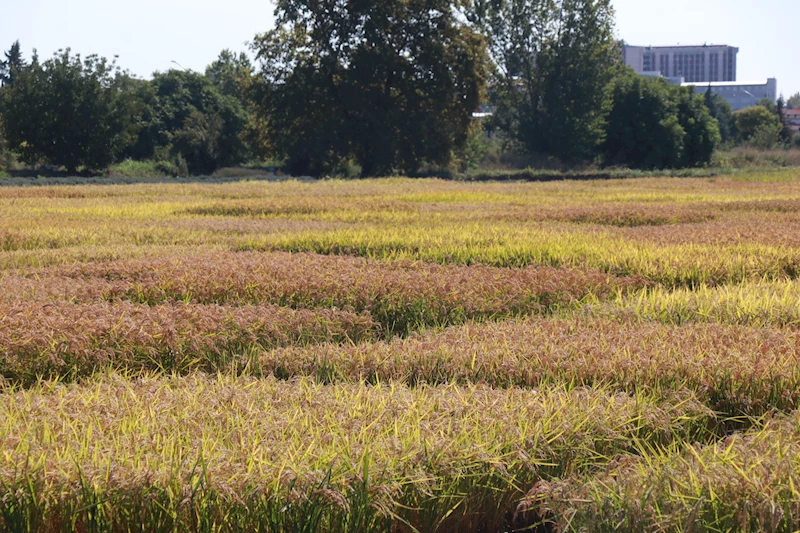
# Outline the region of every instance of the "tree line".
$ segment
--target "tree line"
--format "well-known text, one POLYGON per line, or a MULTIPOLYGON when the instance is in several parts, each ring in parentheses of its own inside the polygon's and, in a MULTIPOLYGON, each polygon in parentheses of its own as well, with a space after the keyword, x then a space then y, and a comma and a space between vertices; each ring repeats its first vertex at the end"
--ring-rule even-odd
POLYGON ((784 126, 782 101, 734 114, 725 101, 709 92, 668 85, 665 80, 639 77, 621 63, 620 43, 614 37, 614 12, 609 0, 277 0, 274 29, 253 39, 254 64, 247 55, 226 50, 202 73, 185 70, 156 71, 151 80, 138 79, 103 57, 75 55, 67 48, 42 61, 36 54, 26 62, 17 41, 0 60, 0 151, 12 152, 25 163, 61 165, 71 172, 101 170, 124 159, 155 161, 165 172, 203 174, 252 159, 280 160, 291 173, 317 176, 334 173, 347 165, 357 165, 363 177, 416 172, 425 167, 464 170, 480 161, 481 139, 488 134, 500 139, 507 150, 556 158, 569 164, 595 163, 636 168, 692 167, 708 164, 719 143, 745 142, 766 147, 789 141, 792 133, 784 126), (476 120, 472 113, 481 107, 492 111, 489 118, 476 120))

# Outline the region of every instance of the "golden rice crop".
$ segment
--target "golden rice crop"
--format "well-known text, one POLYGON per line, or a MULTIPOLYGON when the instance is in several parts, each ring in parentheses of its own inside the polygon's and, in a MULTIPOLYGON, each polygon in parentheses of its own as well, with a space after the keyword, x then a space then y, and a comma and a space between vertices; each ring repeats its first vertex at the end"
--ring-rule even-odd
POLYGON ((70 302, 54 301, 50 302, 20 302, 0 307, 0 376, 15 383, 28 384, 43 377, 74 378, 108 367, 133 371, 148 369, 183 372, 194 368, 212 370, 228 365, 230 359, 240 360, 243 353, 282 345, 348 341, 356 342, 374 337, 378 327, 368 316, 337 310, 293 310, 276 306, 229 306, 168 303, 151 306, 126 302, 117 303, 97 302, 78 305, 70 302))
POLYGON ((594 182, 474 184, 426 180, 378 180, 366 182, 282 183, 256 182, 26 188, 3 188, 0 192, 2 246, 9 251, 46 250, 79 247, 197 246, 351 254, 371 257, 420 259, 442 263, 485 264, 507 267, 544 265, 599 269, 617 275, 639 275, 670 286, 725 283, 764 277, 778 279, 797 276, 800 259, 796 205, 800 194, 796 171, 785 171, 785 182, 769 184, 737 181, 736 177, 709 179, 643 179, 594 182))
POLYGON ((798 426, 800 354, 800 171, 788 171, 698 179, 644 179, 538 183, 461 183, 438 180, 263 181, 0 187, 0 400, 0 531, 185 531, 506 532, 547 520, 537 531, 798 530, 798 426))
POLYGON ((500 531, 518 496, 537 480, 598 470, 619 454, 634 453, 636 441, 660 447, 685 439, 704 439, 712 413, 684 392, 662 400, 643 394, 627 395, 587 389, 497 390, 482 386, 446 386, 409 388, 396 383, 324 386, 305 380, 287 382, 226 377, 142 378, 131 380, 110 374, 80 386, 46 384, 27 390, 0 394, 0 529, 22 528, 33 532, 74 528, 81 531, 385 531, 500 531))
POLYGON ((795 532, 800 527, 800 453, 798 417, 796 413, 770 421, 766 425, 742 434, 735 434, 710 445, 686 444, 667 450, 642 449, 640 457, 627 456, 616 461, 599 475, 567 482, 537 483, 517 509, 517 527, 535 523, 559 531, 568 524, 574 529, 588 532, 613 530, 625 532, 656 531, 732 531, 795 532))
POLYGON ((712 408, 729 416, 759 415, 774 409, 793 409, 800 406, 800 331, 710 324, 665 325, 657 323, 578 317, 573 319, 531 318, 525 320, 455 327, 440 333, 354 346, 323 345, 310 348, 285 348, 264 352, 251 362, 251 371, 284 377, 311 376, 330 382, 365 379, 375 381, 392 379, 409 383, 485 383, 495 387, 545 387, 553 383, 594 386, 602 383, 628 392, 646 388, 661 390, 691 389, 712 408))
POLYGON ((649 320, 673 324, 697 322, 713 322, 761 327, 800 327, 800 285, 797 280, 767 282, 752 282, 714 287, 701 286, 691 290, 683 288, 667 290, 662 287, 651 287, 635 295, 624 298, 608 306, 597 306, 593 311, 599 314, 609 313, 635 317, 640 320, 649 320))
POLYGON ((518 269, 430 264, 406 261, 388 262, 349 257, 329 257, 313 254, 208 252, 202 255, 183 255, 126 261, 96 262, 42 270, 0 279, 0 288, 5 288, 5 298, 18 299, 38 294, 40 298, 61 297, 75 302, 92 301, 100 298, 110 301, 131 301, 153 305, 168 301, 182 301, 200 304, 273 304, 298 308, 337 308, 369 313, 387 336, 428 326, 444 326, 477 319, 494 319, 548 312, 629 292, 646 285, 641 279, 616 277, 597 271, 548 267, 518 269))

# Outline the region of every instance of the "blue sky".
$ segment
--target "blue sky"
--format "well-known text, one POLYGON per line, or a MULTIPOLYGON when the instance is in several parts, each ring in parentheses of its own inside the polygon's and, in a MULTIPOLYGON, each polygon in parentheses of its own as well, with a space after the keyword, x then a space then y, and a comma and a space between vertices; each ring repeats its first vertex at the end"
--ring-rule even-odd
MULTIPOLYGON (((267 0, 227 0, 223 2, 207 0, 139 0, 135 2, 114 0, 4 0, 0 14, 0 48, 5 50, 18 38, 28 59, 34 46, 42 57, 50 56, 57 49, 67 47, 84 55, 94 53, 110 57, 119 55, 118 64, 142 77, 149 77, 153 71, 174 68, 173 60, 190 69, 201 71, 226 47, 240 52, 246 50, 246 42, 271 26, 273 4, 267 0)), ((613 0, 617 13, 617 33, 620 38, 637 45, 698 44, 729 44, 740 48, 738 67, 739 81, 755 81, 777 76, 780 90, 787 97, 800 90, 800 32, 796 26, 798 0, 613 0)))

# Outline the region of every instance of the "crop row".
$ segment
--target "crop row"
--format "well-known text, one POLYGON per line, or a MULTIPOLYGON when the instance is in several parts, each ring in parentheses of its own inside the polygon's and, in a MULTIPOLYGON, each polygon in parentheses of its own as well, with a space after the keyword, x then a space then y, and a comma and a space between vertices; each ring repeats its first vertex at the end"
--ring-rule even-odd
POLYGON ((483 383, 497 387, 519 387, 534 388, 554 383, 595 386, 601 384, 632 392, 643 388, 668 391, 688 388, 713 409, 731 416, 760 415, 773 409, 791 410, 800 406, 800 334, 797 330, 756 328, 711 324, 676 325, 579 317, 571 319, 530 318, 525 320, 454 327, 440 333, 354 346, 324 345, 306 349, 289 347, 263 352, 249 362, 251 372, 284 377, 309 376, 331 383, 363 379, 370 381, 396 380, 408 383, 483 383))
POLYGON ((383 335, 404 334, 422 327, 444 326, 482 319, 496 319, 549 312, 629 292, 646 285, 641 279, 616 277, 597 271, 549 267, 514 269, 473 266, 450 266, 407 261, 385 262, 352 257, 328 257, 311 254, 218 252, 201 255, 183 255, 134 260, 86 263, 5 276, 0 282, 6 301, 56 298, 77 302, 104 300, 115 302, 128 301, 153 305, 171 301, 182 301, 196 304, 253 305, 273 304, 295 308, 334 308, 369 314, 383 329, 383 335))
POLYGON ((164 303, 152 306, 127 302, 78 304, 58 302, 5 306, 0 312, 0 375, 15 384, 30 385, 43 376, 71 380, 108 368, 137 373, 147 369, 165 372, 218 371, 283 378, 306 376, 327 383, 392 380, 413 385, 421 383, 483 383, 492 386, 534 388, 552 383, 583 385, 605 384, 627 392, 644 387, 663 391, 689 388, 713 409, 732 416, 762 414, 772 409, 790 410, 800 407, 800 331, 700 323, 677 325, 583 316, 567 319, 536 317, 508 322, 471 324, 388 341, 379 341, 379 328, 369 315, 337 310, 295 310, 267 305, 222 306, 185 303, 164 303))
POLYGON ((279 346, 326 342, 356 342, 376 337, 377 326, 368 315, 338 310, 294 310, 272 305, 227 306, 168 303, 151 306, 126 302, 115 303, 97 302, 78 305, 70 302, 55 301, 51 302, 20 302, 0 307, 0 377, 18 384, 29 385, 41 378, 75 379, 109 367, 128 371, 155 370, 166 372, 184 372, 191 369, 215 370, 231 364, 231 358, 241 362, 243 354, 279 346))
POLYGON ((397 383, 320 385, 304 379, 289 382, 222 376, 124 379, 111 374, 82 385, 42 384, 34 389, 0 394, 0 529, 32 531, 286 531, 502 531, 517 499, 536 481, 599 471, 619 456, 637 452, 637 443, 661 448, 682 440, 706 441, 714 415, 686 392, 659 399, 641 392, 633 396, 589 389, 497 390, 481 386, 407 387, 397 383))
POLYGON ((742 434, 735 434, 710 445, 686 444, 667 450, 643 450, 639 457, 628 456, 616 461, 601 474, 573 480, 537 483, 521 502, 516 513, 517 527, 535 524, 544 529, 561 531, 567 528, 589 532, 615 531, 633 533, 644 531, 755 531, 778 533, 797 531, 800 525, 800 421, 797 412, 768 421, 766 425, 742 434))
POLYGON ((774 328, 779 327, 800 327, 800 283, 796 280, 766 282, 751 282, 742 284, 713 287, 701 286, 692 290, 684 288, 667 290, 662 287, 651 287, 631 296, 623 297, 612 303, 591 306, 591 311, 599 315, 608 314, 643 320, 649 320, 678 325, 686 323, 706 322, 774 328))

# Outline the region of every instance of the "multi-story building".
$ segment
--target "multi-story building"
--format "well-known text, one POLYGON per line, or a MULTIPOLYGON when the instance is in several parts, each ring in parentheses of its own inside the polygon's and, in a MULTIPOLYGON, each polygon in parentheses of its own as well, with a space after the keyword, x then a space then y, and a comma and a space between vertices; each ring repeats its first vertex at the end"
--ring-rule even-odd
POLYGON ((704 91, 710 86, 712 93, 720 95, 723 98, 731 105, 733 111, 736 111, 757 105, 760 100, 765 99, 770 99, 773 103, 777 101, 777 80, 774 78, 769 78, 766 82, 758 83, 732 82, 683 83, 684 86, 695 86, 698 91, 704 91))
POLYGON ((623 56, 625 63, 641 74, 658 75, 671 79, 684 78, 685 82, 691 83, 710 82, 731 82, 736 81, 737 73, 737 60, 738 48, 725 45, 675 46, 653 46, 643 47, 625 45, 623 49, 623 56))
POLYGON ((786 125, 790 127, 792 131, 796 133, 800 133, 800 109, 785 109, 784 114, 786 125))

